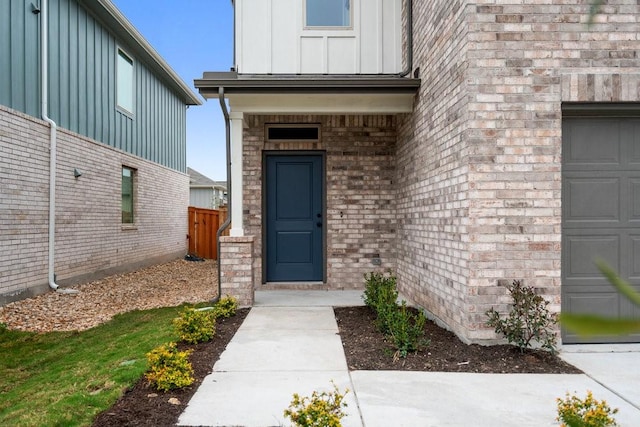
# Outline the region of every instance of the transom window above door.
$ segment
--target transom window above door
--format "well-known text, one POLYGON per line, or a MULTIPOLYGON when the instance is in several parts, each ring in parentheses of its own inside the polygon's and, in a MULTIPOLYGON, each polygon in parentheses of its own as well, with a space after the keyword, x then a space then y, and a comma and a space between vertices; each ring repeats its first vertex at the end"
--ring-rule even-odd
POLYGON ((306 4, 306 16, 305 23, 306 27, 351 27, 351 0, 305 0, 306 4))

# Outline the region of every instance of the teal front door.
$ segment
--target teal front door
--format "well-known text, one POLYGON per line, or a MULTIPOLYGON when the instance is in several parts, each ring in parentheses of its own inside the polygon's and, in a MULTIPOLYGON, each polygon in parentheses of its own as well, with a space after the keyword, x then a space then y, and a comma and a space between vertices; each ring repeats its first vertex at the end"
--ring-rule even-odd
POLYGON ((266 282, 322 281, 324 268, 323 247, 324 226, 323 197, 323 155, 266 155, 266 183, 265 187, 266 199, 266 242, 265 246, 266 270, 266 282))

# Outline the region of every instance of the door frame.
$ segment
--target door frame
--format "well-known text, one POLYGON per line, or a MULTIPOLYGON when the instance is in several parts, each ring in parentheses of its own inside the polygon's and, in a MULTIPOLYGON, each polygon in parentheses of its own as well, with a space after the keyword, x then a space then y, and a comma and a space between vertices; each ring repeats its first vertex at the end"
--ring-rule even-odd
MULTIPOLYGON (((267 169, 266 171, 267 158, 273 156, 288 156, 292 157, 301 156, 318 156, 321 160, 321 186, 322 184, 321 198, 323 223, 322 236, 322 246, 321 250, 322 256, 322 283, 326 285, 327 279, 327 230, 328 226, 327 209, 326 150, 263 150, 262 155, 262 171, 261 175, 262 181, 261 187, 262 195, 262 201, 261 206, 262 212, 261 225, 262 251, 261 256, 262 270, 261 284, 267 284, 267 255, 266 251, 267 243, 267 178, 267 169)), ((299 284, 304 282, 289 282, 299 284)), ((308 282, 312 284, 318 282, 308 282)))

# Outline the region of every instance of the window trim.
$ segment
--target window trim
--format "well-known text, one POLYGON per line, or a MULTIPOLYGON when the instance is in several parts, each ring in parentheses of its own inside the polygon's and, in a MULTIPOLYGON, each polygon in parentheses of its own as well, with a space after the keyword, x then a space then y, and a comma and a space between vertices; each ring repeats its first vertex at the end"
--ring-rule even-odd
POLYGON ((120 112, 128 116, 133 118, 135 114, 135 66, 136 68, 135 61, 131 55, 126 50, 119 46, 116 46, 116 71, 115 75, 116 99, 116 109, 120 112), (131 110, 128 109, 127 106, 121 105, 120 100, 120 70, 119 70, 121 58, 130 63, 131 77, 131 110))
POLYGON ((136 210, 137 193, 136 189, 137 185, 137 169, 123 164, 121 167, 121 209, 121 224, 124 229, 130 229, 136 227, 136 221, 137 217, 136 213, 137 209, 136 210), (130 171, 131 175, 131 200, 130 204, 131 210, 131 222, 125 222, 124 219, 124 189, 124 174, 125 170, 130 171))
POLYGON ((328 30, 335 31, 348 31, 354 29, 354 4, 356 0, 349 0, 349 24, 342 26, 315 26, 307 24, 307 4, 308 0, 303 0, 303 12, 302 16, 303 24, 303 30, 320 31, 324 31, 328 30))

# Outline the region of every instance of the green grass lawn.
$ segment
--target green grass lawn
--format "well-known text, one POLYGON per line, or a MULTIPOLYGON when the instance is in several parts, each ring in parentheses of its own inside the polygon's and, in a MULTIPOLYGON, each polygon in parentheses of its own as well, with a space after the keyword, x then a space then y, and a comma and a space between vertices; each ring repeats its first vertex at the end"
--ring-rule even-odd
POLYGON ((75 426, 90 425, 95 416, 112 405, 125 389, 133 385, 146 371, 146 353, 164 343, 177 340, 171 322, 185 306, 125 313, 102 325, 83 332, 61 332, 40 334, 10 331, 0 326, 0 426, 75 426))

